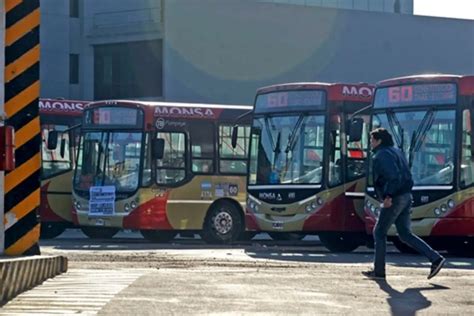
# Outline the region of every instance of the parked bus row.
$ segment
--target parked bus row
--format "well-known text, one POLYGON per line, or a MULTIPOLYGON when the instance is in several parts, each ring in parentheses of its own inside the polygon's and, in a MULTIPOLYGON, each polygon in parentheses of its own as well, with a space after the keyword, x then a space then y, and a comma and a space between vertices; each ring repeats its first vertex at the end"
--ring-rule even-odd
MULTIPOLYGON (((199 233, 206 242, 227 243, 261 232, 268 232, 273 239, 301 238, 308 234, 316 234, 327 248, 334 251, 350 251, 370 241, 371 232, 380 209, 371 181, 368 136, 370 130, 377 127, 387 128, 407 157, 414 177, 412 225, 414 232, 434 246, 456 254, 473 255, 474 236, 472 118, 474 103, 474 76, 424 75, 382 81, 375 86, 365 84, 293 83, 270 86, 257 90, 254 106, 240 106, 116 100, 92 102, 83 111, 77 153, 72 180, 72 208, 68 218, 91 238, 113 237, 121 228, 139 230, 146 239, 156 242, 168 241, 179 233, 199 233)), ((399 241, 394 230, 389 233, 397 248, 405 253, 412 250, 399 241)), ((63 140, 58 149, 50 146, 48 138, 48 147, 60 156, 64 151, 63 140)))

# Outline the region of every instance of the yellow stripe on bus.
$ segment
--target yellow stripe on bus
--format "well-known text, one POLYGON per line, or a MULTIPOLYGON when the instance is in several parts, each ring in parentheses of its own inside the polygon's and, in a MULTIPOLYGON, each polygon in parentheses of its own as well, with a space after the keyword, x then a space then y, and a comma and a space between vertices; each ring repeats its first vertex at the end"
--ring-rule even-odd
POLYGON ((38 98, 40 91, 40 85, 39 81, 37 81, 31 85, 20 93, 5 103, 5 113, 7 114, 7 118, 11 117, 21 110, 26 106, 38 98))
POLYGON ((37 117, 31 121, 19 130, 15 132, 15 144, 16 148, 20 147, 38 134, 36 134, 40 128, 40 121, 39 117, 37 117))
POLYGON ((5 176, 5 194, 6 194, 35 172, 40 169, 40 153, 37 154, 20 166, 15 169, 11 172, 5 176))
POLYGON ((17 222, 36 208, 40 203, 40 188, 39 188, 27 197, 21 201, 10 210, 5 216, 5 229, 7 230, 17 222))
POLYGON ((5 11, 8 12, 14 8, 21 3, 22 3, 22 0, 5 0, 5 11))
POLYGON ((40 230, 40 224, 38 224, 22 237, 19 239, 12 245, 6 249, 5 250, 5 254, 8 255, 15 255, 22 254, 27 250, 29 249, 38 242, 39 238, 40 230))
POLYGON ((17 59, 13 62, 6 66, 5 71, 5 81, 8 82, 24 72, 30 67, 39 61, 40 55, 40 46, 38 45, 33 48, 17 59))
POLYGON ((40 20, 40 12, 38 8, 31 13, 23 18, 13 25, 6 29, 5 36, 5 45, 8 46, 12 45, 16 41, 21 38, 29 32, 31 32, 35 27, 39 26, 40 20))

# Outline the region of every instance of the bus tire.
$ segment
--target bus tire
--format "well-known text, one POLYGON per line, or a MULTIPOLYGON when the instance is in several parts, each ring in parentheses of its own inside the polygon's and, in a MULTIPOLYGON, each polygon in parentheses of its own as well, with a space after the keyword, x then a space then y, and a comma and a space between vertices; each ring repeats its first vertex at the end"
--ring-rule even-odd
POLYGON ((104 227, 86 226, 82 226, 80 229, 86 236, 92 239, 107 239, 111 238, 117 234, 120 230, 119 228, 109 227, 104 227))
POLYGON ((239 209, 230 202, 224 200, 216 203, 209 211, 204 221, 203 229, 201 233, 201 237, 206 243, 215 244, 227 244, 237 240, 244 230, 244 225, 243 218, 239 209))
POLYGON ((60 235, 66 230, 65 226, 59 223, 49 222, 43 222, 41 223, 40 234, 40 238, 43 239, 52 239, 60 235))
POLYGON ((170 241, 174 239, 177 234, 177 232, 173 230, 147 230, 143 229, 139 231, 145 239, 151 242, 156 243, 165 243, 170 241))
POLYGON ((267 232, 268 234, 273 240, 278 241, 299 241, 305 238, 307 234, 301 233, 281 232, 267 232))
POLYGON ((351 234, 336 232, 321 232, 318 236, 322 244, 328 249, 332 252, 350 252, 358 248, 361 244, 360 239, 356 238, 351 234))
POLYGON ((392 241, 394 245, 400 253, 409 254, 418 254, 418 252, 405 243, 403 242, 398 238, 394 238, 392 241))

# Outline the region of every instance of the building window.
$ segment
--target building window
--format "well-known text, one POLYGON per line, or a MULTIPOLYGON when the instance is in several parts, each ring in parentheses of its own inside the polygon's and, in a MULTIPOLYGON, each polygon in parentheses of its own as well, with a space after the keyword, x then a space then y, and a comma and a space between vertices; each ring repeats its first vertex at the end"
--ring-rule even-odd
POLYGON ((70 0, 70 17, 78 18, 79 16, 79 0, 70 0))
POLYGON ((154 98, 162 96, 162 40, 154 40, 152 41, 143 41, 101 45, 94 46, 94 99, 100 99, 133 98, 154 98))
POLYGON ((72 84, 78 84, 79 82, 79 55, 77 54, 70 54, 69 59, 69 83, 72 84))

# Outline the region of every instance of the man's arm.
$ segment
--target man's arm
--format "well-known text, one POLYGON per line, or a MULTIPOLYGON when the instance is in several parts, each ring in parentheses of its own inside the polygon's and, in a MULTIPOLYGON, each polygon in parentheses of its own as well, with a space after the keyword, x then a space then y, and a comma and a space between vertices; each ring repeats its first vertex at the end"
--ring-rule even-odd
POLYGON ((400 187, 401 183, 400 171, 397 165, 394 156, 385 151, 379 153, 378 160, 374 167, 378 169, 376 169, 377 174, 381 174, 386 182, 384 183, 383 190, 383 194, 382 199, 385 199, 387 197, 393 197, 400 187))

